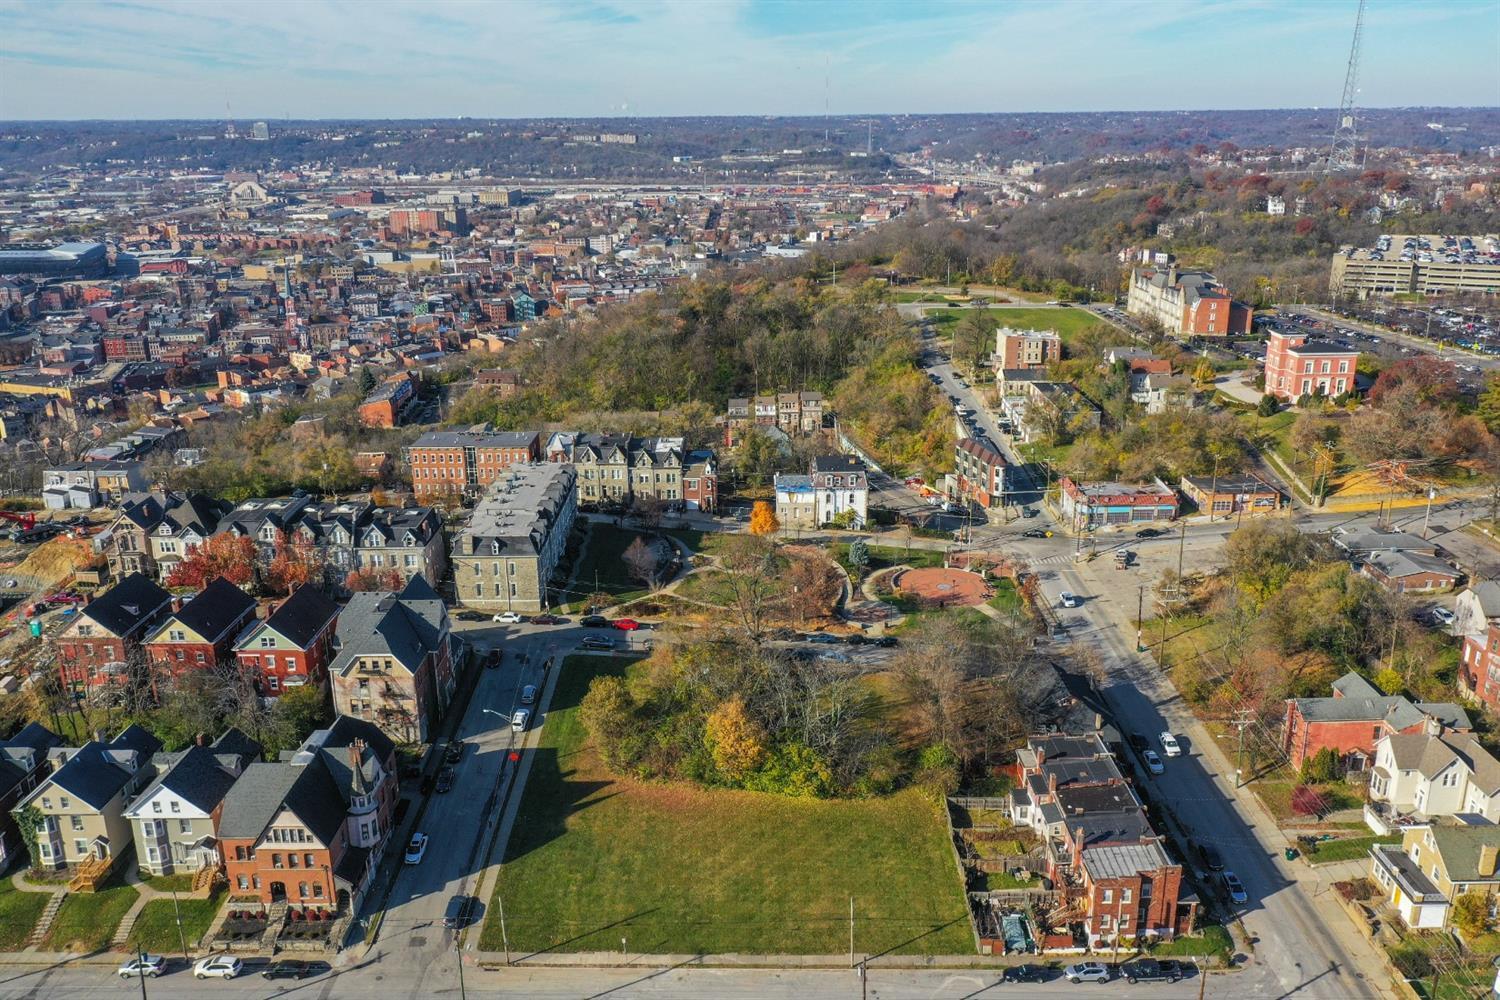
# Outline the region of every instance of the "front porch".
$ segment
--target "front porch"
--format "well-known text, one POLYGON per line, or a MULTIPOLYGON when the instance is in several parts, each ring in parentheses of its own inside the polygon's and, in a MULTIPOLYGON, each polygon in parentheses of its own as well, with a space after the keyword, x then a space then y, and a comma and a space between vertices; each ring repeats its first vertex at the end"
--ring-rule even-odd
POLYGON ((1446 925, 1450 902, 1412 860, 1397 845, 1377 845, 1371 848, 1372 876, 1385 894, 1385 900, 1407 926, 1413 929, 1440 929, 1446 925))

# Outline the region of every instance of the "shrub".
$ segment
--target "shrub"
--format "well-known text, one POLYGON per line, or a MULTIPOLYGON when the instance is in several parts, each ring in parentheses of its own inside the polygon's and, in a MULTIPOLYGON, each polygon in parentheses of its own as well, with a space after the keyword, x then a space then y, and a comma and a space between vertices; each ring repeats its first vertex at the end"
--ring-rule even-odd
POLYGON ((1311 757, 1305 760, 1302 769, 1302 779, 1306 782, 1328 782, 1339 778, 1340 764, 1338 754, 1331 748, 1325 747, 1320 749, 1311 757))
POLYGON ((816 752, 794 740, 782 744, 773 751, 760 771, 748 777, 744 785, 749 789, 796 797, 825 798, 833 792, 833 779, 827 764, 816 752))
POLYGON ((1392 962, 1404 978, 1411 979, 1426 979, 1433 974, 1433 966, 1429 955, 1418 948, 1410 946, 1404 946, 1390 950, 1389 954, 1392 962))

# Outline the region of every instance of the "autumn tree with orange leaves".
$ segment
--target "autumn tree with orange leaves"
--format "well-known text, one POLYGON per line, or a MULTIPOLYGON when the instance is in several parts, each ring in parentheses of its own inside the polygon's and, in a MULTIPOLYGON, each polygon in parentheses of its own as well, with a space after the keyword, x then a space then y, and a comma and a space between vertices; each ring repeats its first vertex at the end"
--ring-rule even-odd
POLYGON ((167 587, 200 589, 220 576, 241 587, 253 579, 257 549, 253 538, 225 533, 208 538, 189 552, 166 577, 167 587))

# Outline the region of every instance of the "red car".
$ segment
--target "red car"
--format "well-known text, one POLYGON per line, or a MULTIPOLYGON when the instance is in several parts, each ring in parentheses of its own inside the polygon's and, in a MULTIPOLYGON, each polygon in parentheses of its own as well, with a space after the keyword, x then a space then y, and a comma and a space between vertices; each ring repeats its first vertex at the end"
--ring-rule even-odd
POLYGON ((614 629, 625 631, 631 631, 639 629, 642 627, 640 623, 632 619, 627 618, 615 619, 611 624, 614 629))

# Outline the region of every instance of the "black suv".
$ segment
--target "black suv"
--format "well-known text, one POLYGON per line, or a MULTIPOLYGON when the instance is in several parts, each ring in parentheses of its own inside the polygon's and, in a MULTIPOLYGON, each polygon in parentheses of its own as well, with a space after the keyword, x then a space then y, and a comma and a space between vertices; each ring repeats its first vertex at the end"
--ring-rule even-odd
POLYGON ((1119 970, 1121 976, 1130 984, 1141 982, 1158 982, 1162 981, 1174 983, 1188 975, 1188 967, 1174 960, 1139 959, 1135 961, 1124 963, 1119 970))
POLYGON ((580 619, 580 626, 595 628, 610 627, 610 620, 604 616, 598 615, 586 615, 580 619))
POLYGON ((289 979, 298 980, 331 972, 331 967, 328 963, 319 961, 284 960, 271 963, 260 971, 261 977, 267 979, 289 979))

